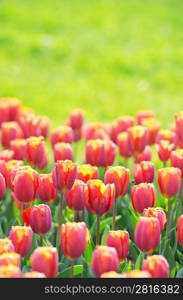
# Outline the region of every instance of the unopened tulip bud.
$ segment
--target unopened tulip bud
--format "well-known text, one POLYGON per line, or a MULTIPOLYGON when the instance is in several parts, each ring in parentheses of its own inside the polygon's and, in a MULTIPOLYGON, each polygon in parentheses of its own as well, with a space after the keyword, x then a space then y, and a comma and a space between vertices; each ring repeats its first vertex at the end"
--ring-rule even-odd
POLYGON ((19 254, 15 252, 7 252, 9 253, 4 253, 1 255, 0 256, 0 266, 4 266, 13 265, 20 268, 20 262, 21 258, 19 254))
POLYGON ((20 127, 17 122, 4 122, 1 127, 1 141, 2 145, 6 148, 9 148, 10 146, 10 142, 15 139, 20 138, 22 138, 22 131, 20 127))
POLYGON ((146 146, 143 152, 140 153, 137 157, 137 162, 139 163, 143 161, 151 161, 152 157, 152 152, 150 146, 146 146))
POLYGON ((72 143, 74 138, 73 131, 71 127, 69 126, 61 126, 57 128, 51 133, 51 144, 53 148, 55 144, 61 142, 68 143, 72 143))
POLYGON ((176 168, 180 169, 182 173, 182 178, 183 176, 183 149, 178 149, 176 150, 171 152, 171 165, 176 168))
POLYGON ((14 252, 15 250, 15 248, 11 240, 7 238, 2 238, 4 239, 0 239, 0 255, 2 255, 4 253, 14 252))
POLYGON ((104 273, 112 271, 117 272, 119 268, 119 258, 116 249, 112 247, 104 246, 96 246, 96 247, 93 253, 92 260, 92 268, 93 272, 96 277, 99 277, 104 273))
POLYGON ((135 119, 133 117, 129 116, 124 116, 120 117, 112 123, 111 128, 111 133, 110 135, 112 140, 116 143, 117 143, 118 135, 123 132, 126 132, 128 128, 129 128, 135 125, 135 119))
POLYGON ((143 261, 142 268, 143 271, 147 271, 151 274, 152 278, 168 278, 169 276, 169 266, 168 262, 164 256, 160 255, 151 255, 153 256, 149 256, 143 261))
POLYGON ((70 114, 67 122, 68 127, 69 125, 73 130, 80 129, 82 127, 84 120, 84 113, 83 111, 79 109, 77 109, 73 110, 70 114))
POLYGON ((65 197, 68 207, 73 210, 78 211, 82 210, 85 208, 86 194, 86 187, 85 183, 80 180, 78 180, 76 179, 71 189, 65 193, 65 197))
POLYGON ((52 174, 40 174, 39 177, 39 184, 37 192, 37 194, 41 201, 46 202, 51 202, 55 200, 57 195, 57 192, 55 188, 53 183, 52 174))
POLYGON ((126 231, 122 230, 118 230, 116 231, 109 231, 109 232, 106 239, 106 244, 107 246, 115 248, 116 250, 120 261, 126 258, 128 254, 129 248, 129 233, 126 231))
POLYGON ((50 278, 54 278, 57 276, 58 270, 58 256, 57 249, 53 247, 39 247, 35 249, 30 259, 32 267, 32 271, 37 272, 44 273, 46 277, 50 278))
POLYGON ((85 141, 94 140, 110 140, 110 138, 109 136, 103 128, 103 126, 101 124, 97 123, 91 123, 93 124, 89 124, 84 127, 82 133, 83 137, 87 140, 85 141))
POLYGON ((48 156, 45 144, 45 141, 43 137, 39 136, 40 137, 31 137, 27 139, 26 144, 26 160, 31 164, 35 166, 40 169, 44 169, 47 166, 48 162, 48 156))
POLYGON ((136 184, 143 183, 143 182, 152 183, 154 179, 155 169, 154 164, 152 162, 146 161, 141 161, 139 164, 135 164, 133 168, 133 172, 134 180, 136 184))
POLYGON ((5 194, 6 190, 6 185, 4 177, 0 172, 0 200, 2 200, 5 194))
POLYGON ((138 222, 136 226, 135 233, 135 242, 137 246, 141 251, 146 252, 151 252, 155 250, 159 245, 160 241, 160 227, 158 219, 156 218, 150 217, 152 218, 146 217, 140 217, 138 222))
POLYGON ((146 144, 147 146, 148 140, 148 132, 147 128, 144 127, 139 125, 140 126, 135 126, 131 127, 128 129, 129 137, 130 148, 135 157, 136 156, 140 153, 144 151, 146 144))
POLYGON ((145 208, 152 207, 155 205, 156 199, 156 190, 153 184, 149 183, 141 183, 132 187, 131 199, 133 207, 136 212, 142 213, 145 208))
POLYGON ((24 165, 23 161, 19 160, 11 160, 7 162, 6 161, 6 166, 5 179, 7 187, 13 189, 13 182, 12 182, 14 174, 18 168, 23 166, 24 165))
POLYGON ((164 162, 165 162, 170 158, 171 152, 175 149, 175 145, 174 144, 170 144, 170 142, 168 141, 163 140, 158 143, 160 144, 156 144, 156 148, 157 152, 158 155, 160 160, 164 162))
POLYGON ((52 222, 52 218, 51 211, 48 205, 42 204, 38 205, 34 205, 31 209, 30 214, 30 225, 34 233, 40 234, 44 234, 48 232, 50 230, 52 222))
POLYGON ((76 178, 83 181, 83 182, 87 183, 88 179, 89 180, 97 179, 99 174, 98 173, 98 168, 93 166, 89 164, 82 164, 84 165, 79 165, 78 167, 77 174, 76 178))
POLYGON ((73 185, 76 178, 77 172, 77 165, 71 161, 67 160, 63 161, 57 161, 54 166, 52 171, 52 175, 53 181, 55 188, 59 191, 65 191, 71 189, 71 188, 73 185))
POLYGON ((17 267, 13 265, 9 265, 7 266, 1 266, 0 269, 0 278, 21 278, 22 276, 21 272, 19 268, 20 267, 17 267))
POLYGON ((170 198, 176 196, 179 192, 181 184, 182 179, 181 178, 181 170, 177 168, 172 167, 168 167, 168 168, 159 169, 158 172, 158 183, 161 194, 165 197, 170 198))
POLYGON ((71 144, 67 143, 66 143, 61 142, 56 144, 54 146, 54 160, 55 162, 59 160, 73 160, 73 150, 71 144))
POLYGON ((160 230, 162 231, 167 221, 166 215, 164 211, 161 207, 148 207, 150 208, 145 208, 142 215, 145 217, 153 217, 158 219, 160 226, 160 230))
POLYGON ((9 237, 13 244, 15 248, 15 251, 21 255, 23 257, 24 257, 29 253, 32 243, 32 231, 31 227, 21 226, 12 226, 9 235, 9 237))
POLYGON ((122 132, 118 134, 117 139, 117 144, 119 148, 120 155, 123 157, 128 158, 132 156, 132 153, 130 147, 129 136, 128 132, 122 132))
POLYGON ((107 184, 113 184, 115 185, 116 197, 124 197, 127 192, 129 185, 130 176, 129 175, 129 169, 119 166, 114 166, 116 167, 109 167, 106 172, 104 178, 104 183, 107 184))
POLYGON ((26 139, 15 139, 10 142, 10 148, 13 152, 14 150, 14 159, 17 160, 25 160, 26 156, 26 139))

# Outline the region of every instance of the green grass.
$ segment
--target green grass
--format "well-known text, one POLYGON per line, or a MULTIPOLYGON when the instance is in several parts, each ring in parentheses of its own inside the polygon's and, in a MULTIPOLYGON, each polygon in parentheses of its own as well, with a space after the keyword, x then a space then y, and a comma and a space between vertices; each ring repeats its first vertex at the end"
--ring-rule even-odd
POLYGON ((69 111, 74 108, 79 107, 86 110, 88 119, 92 121, 109 121, 123 114, 134 114, 139 109, 153 109, 164 126, 168 126, 173 120, 173 114, 183 108, 182 104, 183 94, 183 70, 182 66, 183 60, 182 46, 183 38, 183 20, 182 16, 183 6, 183 1, 179 0, 54 0, 17 0, 7 1, 0 1, 0 96, 12 96, 20 98, 25 105, 31 106, 40 114, 47 114, 56 125, 62 123, 69 111))

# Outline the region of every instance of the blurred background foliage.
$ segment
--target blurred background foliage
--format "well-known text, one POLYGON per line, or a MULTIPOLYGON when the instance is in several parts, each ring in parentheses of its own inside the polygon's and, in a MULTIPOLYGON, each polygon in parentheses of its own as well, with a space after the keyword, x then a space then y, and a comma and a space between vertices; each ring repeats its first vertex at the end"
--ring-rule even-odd
POLYGON ((32 107, 39 114, 45 114, 49 116, 55 125, 61 124, 70 110, 77 107, 85 109, 88 119, 92 121, 109 121, 121 115, 130 114, 135 114, 138 109, 153 109, 164 126, 168 126, 173 120, 173 114, 182 109, 183 93, 183 0, 177 0, 50 0, 0 0, 0 96, 13 96, 22 99, 24 104, 32 107))

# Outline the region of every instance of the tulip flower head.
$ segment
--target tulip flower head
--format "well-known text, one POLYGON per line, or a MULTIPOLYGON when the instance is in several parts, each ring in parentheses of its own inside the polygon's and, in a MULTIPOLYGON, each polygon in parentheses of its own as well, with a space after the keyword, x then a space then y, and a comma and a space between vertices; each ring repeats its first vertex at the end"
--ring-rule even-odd
POLYGON ((71 161, 67 160, 63 161, 57 161, 54 166, 52 171, 52 175, 53 181, 55 188, 59 191, 65 191, 71 189, 73 185, 77 175, 77 165, 71 161))
POLYGON ((86 183, 87 183, 88 179, 89 180, 97 179, 99 174, 98 173, 98 168, 89 164, 81 164, 83 165, 79 165, 77 169, 77 174, 76 178, 86 183))
POLYGON ((39 177, 39 184, 37 192, 37 194, 41 201, 46 202, 51 202, 55 200, 57 195, 57 192, 55 187, 53 183, 52 174, 40 174, 39 177))
POLYGON ((147 271, 151 274, 152 278, 168 278, 169 276, 169 266, 168 262, 164 256, 160 255, 151 255, 153 256, 149 256, 143 261, 142 268, 143 271, 147 271))
POLYGON ((178 220, 177 223, 177 238, 180 245, 183 246, 183 215, 181 215, 178 220))
POLYGON ((0 173, 0 200, 2 200, 5 194, 6 189, 6 185, 4 176, 0 173))
POLYGON ((21 272, 19 268, 20 267, 15 266, 11 264, 12 265, 2 266, 0 268, 0 278, 21 278, 22 276, 21 272))
POLYGON ((56 143, 54 146, 54 159, 56 163, 59 160, 73 160, 73 150, 71 144, 67 143, 59 142, 61 143, 56 143))
POLYGON ((116 250, 120 261, 126 258, 128 254, 129 248, 129 235, 127 231, 122 230, 118 230, 116 231, 109 231, 109 232, 106 239, 106 244, 107 246, 115 248, 116 250))
POLYGON ((145 208, 152 207, 155 205, 156 197, 156 190, 153 184, 149 183, 141 183, 132 187, 131 199, 134 210, 140 213, 142 213, 145 208))
POLYGON ((176 149, 176 150, 171 152, 171 165, 176 168, 180 169, 182 173, 182 178, 183 176, 183 149, 176 149))
POLYGON ((8 253, 4 253, 0 255, 0 267, 3 266, 13 265, 20 268, 20 262, 21 258, 19 254, 15 252, 6 252, 8 253))
POLYGON ((48 155, 45 144, 45 141, 43 137, 39 136, 40 137, 31 137, 27 139, 26 144, 26 160, 32 165, 40 169, 44 169, 47 166, 48 162, 48 155))
POLYGON ((176 196, 179 192, 181 184, 181 173, 180 169, 172 167, 168 167, 168 168, 159 169, 158 172, 158 182, 159 188, 161 193, 164 197, 169 198, 176 196))
POLYGON ((7 238, 2 238, 4 239, 0 239, 0 255, 2 255, 4 253, 14 252, 15 250, 15 248, 11 240, 7 238))
POLYGON ((31 208, 30 215, 30 225, 34 233, 39 234, 43 234, 47 233, 50 229, 52 224, 52 218, 51 211, 49 206, 44 204, 39 204, 41 205, 35 205, 31 208))
POLYGON ((171 152, 175 149, 175 145, 174 144, 170 144, 170 142, 165 140, 161 140, 158 145, 157 143, 156 145, 156 149, 160 160, 164 162, 168 160, 170 158, 171 152))
POLYGON ((139 164, 135 164, 133 168, 133 172, 134 180, 136 184, 143 183, 143 182, 152 183, 154 179, 155 169, 154 164, 152 162, 146 161, 141 161, 139 164))
POLYGON ((77 211, 83 210, 85 208, 86 196, 86 186, 84 182, 80 180, 76 179, 71 189, 66 192, 65 193, 65 197, 67 204, 69 208, 74 210, 77 211))
POLYGON ((17 253, 21 255, 21 257, 25 257, 29 252, 32 244, 32 231, 31 227, 23 226, 12 226, 9 235, 9 237, 13 244, 17 253))
POLYGON ((119 166, 114 166, 116 167, 109 167, 106 172, 104 178, 104 183, 107 184, 113 184, 115 185, 116 197, 124 197, 127 192, 129 185, 130 176, 129 175, 129 169, 119 166))
POLYGON ((146 145, 147 145, 148 141, 148 132, 147 128, 139 125, 131 127, 128 129, 129 137, 130 148, 134 156, 136 156, 144 150, 146 145))
POLYGON ((150 208, 145 208, 142 215, 145 217, 153 217, 158 219, 159 220, 160 228, 161 232, 163 230, 165 223, 166 225, 167 220, 166 215, 164 211, 161 207, 148 207, 150 208))

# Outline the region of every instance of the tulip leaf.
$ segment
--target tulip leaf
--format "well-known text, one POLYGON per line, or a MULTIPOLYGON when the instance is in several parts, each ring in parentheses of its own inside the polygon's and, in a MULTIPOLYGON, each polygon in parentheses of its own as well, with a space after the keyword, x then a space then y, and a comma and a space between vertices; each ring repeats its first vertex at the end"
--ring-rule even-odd
POLYGON ((130 241, 129 256, 134 260, 132 261, 136 261, 137 258, 139 253, 138 248, 137 250, 135 243, 134 245, 133 241, 130 241))
POLYGON ((177 253, 176 251, 180 264, 183 265, 183 255, 177 248, 177 253))
POLYGON ((108 225, 107 225, 104 230, 101 241, 101 245, 106 245, 106 241, 107 235, 110 230, 110 226, 108 225))
MULTIPOLYGON (((100 233, 102 233, 104 229, 107 225, 111 225, 112 223, 112 217, 109 217, 101 221, 100 226, 100 233)), ((116 218, 116 223, 123 217, 120 216, 116 216, 116 217, 115 220, 116 218)))
MULTIPOLYGON (((71 267, 69 267, 59 273, 57 277, 60 278, 68 278, 70 277, 71 267)), ((81 275, 83 272, 83 265, 76 265, 74 266, 74 270, 73 274, 74 272, 74 277, 77 276, 81 275)))
POLYGON ((138 257, 135 264, 135 269, 140 270, 141 269, 144 258, 144 253, 141 252, 138 257))
POLYGON ((182 268, 177 272, 176 277, 177 278, 183 278, 183 268, 182 268))
POLYGON ((90 263, 91 261, 92 256, 93 252, 93 248, 95 247, 93 247, 91 239, 89 240, 91 241, 89 241, 84 253, 84 258, 87 263, 90 263))
POLYGON ((121 273, 126 272, 126 270, 128 266, 128 261, 126 258, 121 262, 120 263, 119 272, 121 273))

